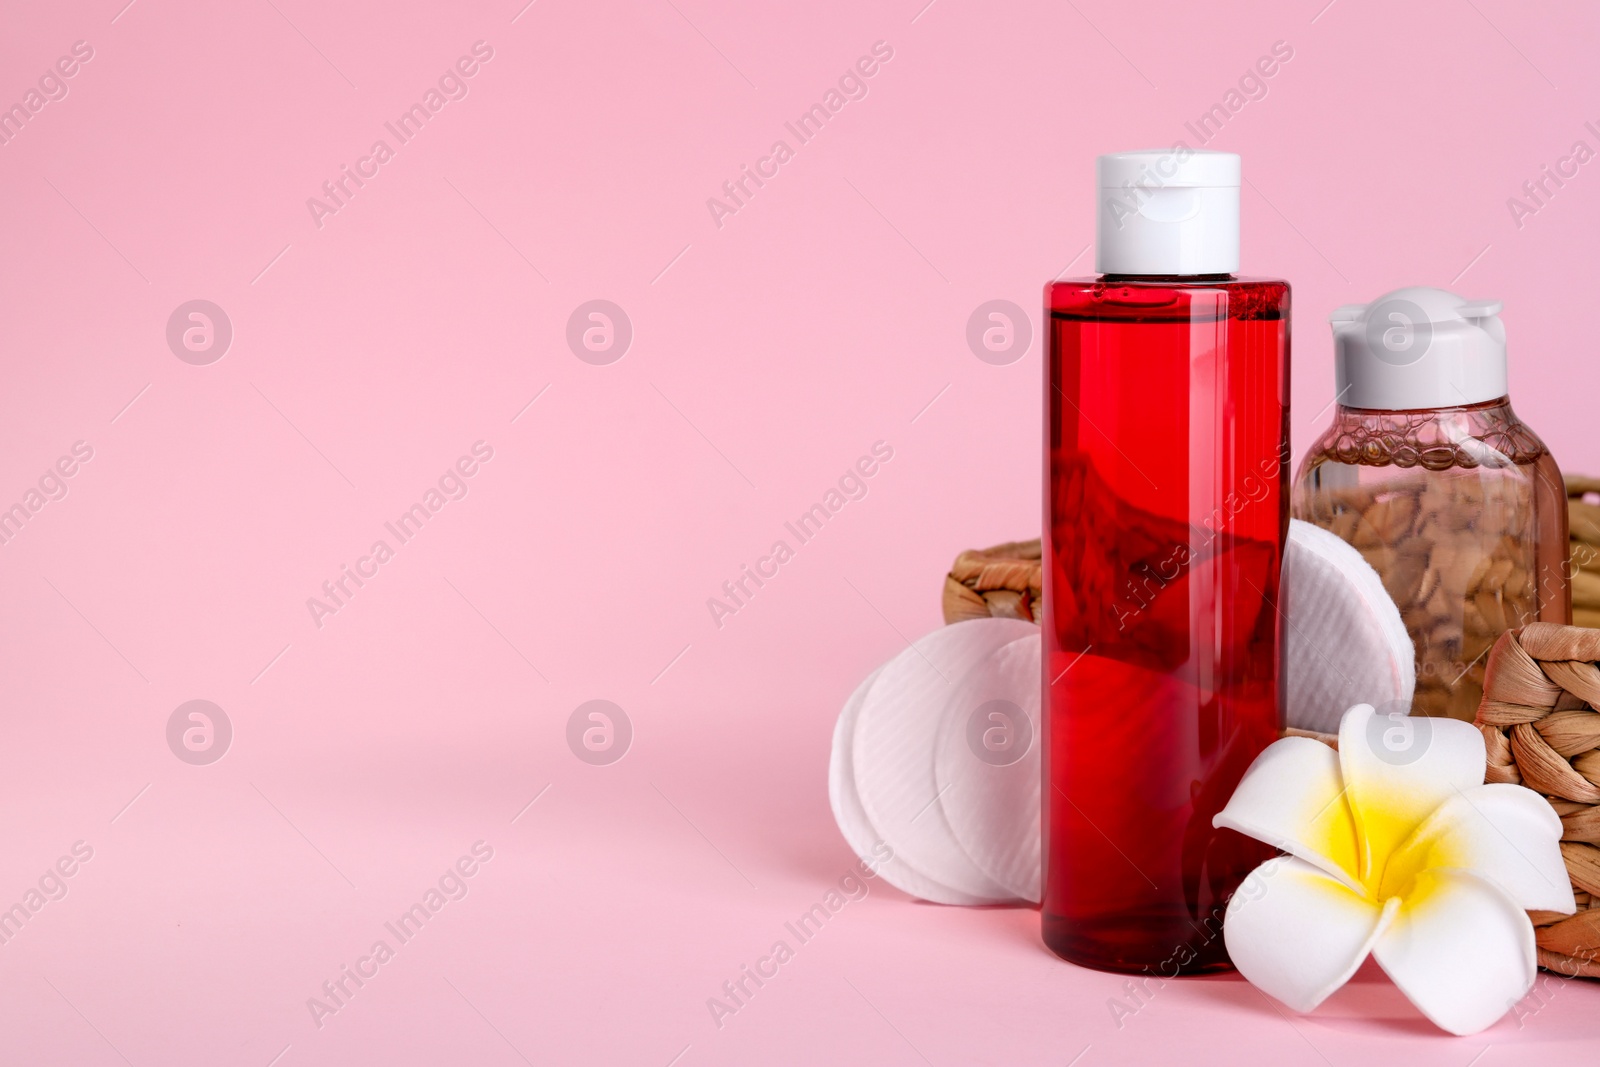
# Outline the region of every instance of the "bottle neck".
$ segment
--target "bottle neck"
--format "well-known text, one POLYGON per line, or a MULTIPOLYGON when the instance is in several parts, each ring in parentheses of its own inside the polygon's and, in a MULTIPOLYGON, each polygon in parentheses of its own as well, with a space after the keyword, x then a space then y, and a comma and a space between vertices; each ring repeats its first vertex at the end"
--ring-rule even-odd
POLYGON ((1494 399, 1477 403, 1448 406, 1407 409, 1385 408, 1364 408, 1337 404, 1337 416, 1343 418, 1371 418, 1403 420, 1413 416, 1424 415, 1489 412, 1502 407, 1510 414, 1509 394, 1494 399))
POLYGON ((1195 283, 1201 284, 1238 281, 1237 276, 1229 273, 1190 274, 1130 274, 1107 273, 1099 275, 1098 280, 1105 284, 1134 283, 1154 284, 1195 283))

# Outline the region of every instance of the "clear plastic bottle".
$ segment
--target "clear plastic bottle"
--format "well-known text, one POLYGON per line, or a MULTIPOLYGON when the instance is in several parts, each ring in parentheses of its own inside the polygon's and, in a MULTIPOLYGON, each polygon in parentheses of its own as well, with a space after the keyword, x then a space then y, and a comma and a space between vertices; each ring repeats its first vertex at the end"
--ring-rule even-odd
POLYGON ((1513 412, 1506 389, 1505 337, 1497 301, 1466 301, 1440 289, 1411 288, 1334 312, 1338 403, 1332 424, 1306 454, 1291 497, 1293 516, 1330 530, 1357 548, 1378 573, 1397 605, 1416 650, 1417 682, 1413 713, 1472 720, 1477 712, 1489 649, 1503 631, 1534 621, 1571 621, 1566 495, 1560 471, 1543 441, 1513 412))
POLYGON ((1044 657, 1044 941, 1055 954, 1088 967, 1168 977, 1230 968, 1220 933, 1223 906, 1234 888, 1272 849, 1211 823, 1250 763, 1280 731, 1278 576, 1287 522, 1289 287, 1284 281, 1236 278, 1239 158, 1229 153, 1147 153, 1100 157, 1099 277, 1047 285, 1046 498, 1044 657))

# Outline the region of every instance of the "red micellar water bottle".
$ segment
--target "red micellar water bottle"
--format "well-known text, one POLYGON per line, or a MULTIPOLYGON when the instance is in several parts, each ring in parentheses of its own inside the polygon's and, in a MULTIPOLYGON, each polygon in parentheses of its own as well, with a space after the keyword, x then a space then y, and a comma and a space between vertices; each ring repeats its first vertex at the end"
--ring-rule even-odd
POLYGON ((1289 287, 1285 281, 1237 278, 1240 157, 1179 148, 1099 157, 1096 279, 1054 282, 1045 289, 1050 346, 1047 365, 1044 667, 1043 938, 1052 952, 1097 969, 1170 977, 1230 969, 1220 929, 1227 898, 1272 849, 1212 823, 1248 766, 1281 730, 1279 573, 1288 520, 1289 287))

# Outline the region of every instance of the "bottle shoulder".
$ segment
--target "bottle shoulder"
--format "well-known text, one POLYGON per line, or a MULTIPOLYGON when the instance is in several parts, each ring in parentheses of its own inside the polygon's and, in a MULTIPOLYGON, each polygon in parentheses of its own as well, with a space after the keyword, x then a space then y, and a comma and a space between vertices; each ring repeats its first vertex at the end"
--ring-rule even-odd
POLYGON ((1263 320, 1289 320, 1292 290, 1285 280, 1224 275, 1181 276, 1141 276, 1101 275, 1048 282, 1045 288, 1045 306, 1049 314, 1057 318, 1087 321, 1118 320, 1166 320, 1216 318, 1263 320))
POLYGON ((1516 415, 1507 398, 1481 404, 1454 408, 1407 411, 1387 411, 1338 407, 1333 422, 1308 449, 1300 471, 1301 477, 1324 462, 1367 467, 1421 468, 1436 471, 1533 465, 1550 454, 1540 436, 1516 415))

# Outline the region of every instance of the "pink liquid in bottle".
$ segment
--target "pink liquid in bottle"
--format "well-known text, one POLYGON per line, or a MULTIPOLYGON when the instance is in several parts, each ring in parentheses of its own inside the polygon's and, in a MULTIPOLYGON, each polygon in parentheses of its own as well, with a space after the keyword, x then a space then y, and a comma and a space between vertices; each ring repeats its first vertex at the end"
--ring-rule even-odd
POLYGON ((1246 875, 1274 851, 1212 822, 1248 765, 1281 731, 1279 570, 1287 523, 1289 286, 1283 281, 1240 280, 1230 274, 1106 276, 1048 286, 1044 668, 1044 941, 1057 955, 1089 967, 1167 977, 1229 969, 1221 928, 1225 902, 1246 875))

